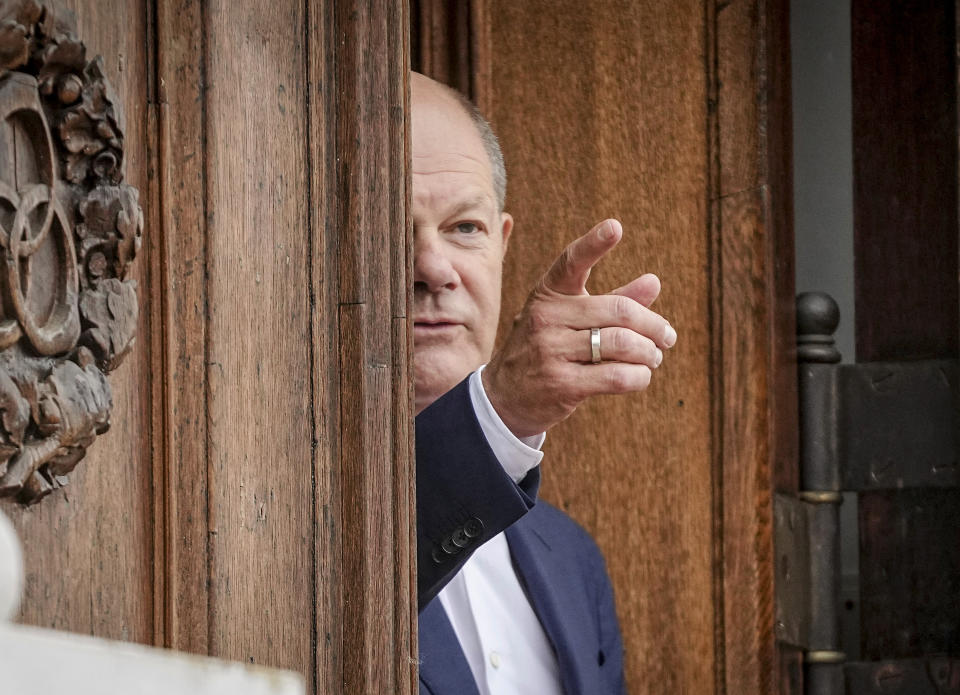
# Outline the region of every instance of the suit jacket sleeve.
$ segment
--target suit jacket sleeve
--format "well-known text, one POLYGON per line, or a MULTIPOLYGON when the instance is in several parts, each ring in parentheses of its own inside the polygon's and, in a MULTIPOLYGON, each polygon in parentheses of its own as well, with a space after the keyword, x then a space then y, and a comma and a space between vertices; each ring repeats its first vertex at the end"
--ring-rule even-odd
POLYGON ((470 397, 467 379, 418 414, 416 422, 418 609, 422 609, 456 573, 476 548, 502 531, 533 507, 539 482, 539 468, 533 469, 518 486, 507 474, 489 446, 478 421, 470 397))

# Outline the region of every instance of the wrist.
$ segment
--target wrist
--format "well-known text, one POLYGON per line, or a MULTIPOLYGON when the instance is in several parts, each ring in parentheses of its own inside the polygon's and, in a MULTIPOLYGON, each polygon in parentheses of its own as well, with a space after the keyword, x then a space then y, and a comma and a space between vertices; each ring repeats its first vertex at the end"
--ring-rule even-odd
POLYGON ((522 439, 539 435, 544 432, 544 428, 538 428, 515 417, 508 404, 500 395, 502 391, 497 376, 496 368, 488 365, 480 373, 481 383, 488 400, 499 418, 515 437, 522 439))

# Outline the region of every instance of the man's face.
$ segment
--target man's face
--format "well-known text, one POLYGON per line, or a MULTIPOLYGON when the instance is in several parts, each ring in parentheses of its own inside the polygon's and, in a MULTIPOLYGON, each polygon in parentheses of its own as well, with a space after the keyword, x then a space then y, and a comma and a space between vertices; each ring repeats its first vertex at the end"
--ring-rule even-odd
POLYGON ((412 210, 414 226, 414 361, 416 409, 418 413, 489 359, 494 343, 500 308, 502 263, 513 219, 497 209, 490 164, 477 130, 461 106, 428 79, 414 73, 412 81, 412 210))

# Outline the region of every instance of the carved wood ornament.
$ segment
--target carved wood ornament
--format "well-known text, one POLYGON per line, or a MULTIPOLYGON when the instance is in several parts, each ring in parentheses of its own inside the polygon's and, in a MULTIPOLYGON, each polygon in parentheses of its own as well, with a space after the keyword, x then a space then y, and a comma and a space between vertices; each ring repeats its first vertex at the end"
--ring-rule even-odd
POLYGON ((143 219, 136 189, 122 182, 123 132, 121 109, 104 73, 100 57, 87 62, 85 46, 74 35, 73 17, 31 0, 0 0, 0 497, 11 496, 29 505, 61 486, 97 436, 108 429, 112 398, 106 374, 116 368, 133 345, 138 317, 136 282, 126 277, 141 242, 143 219))

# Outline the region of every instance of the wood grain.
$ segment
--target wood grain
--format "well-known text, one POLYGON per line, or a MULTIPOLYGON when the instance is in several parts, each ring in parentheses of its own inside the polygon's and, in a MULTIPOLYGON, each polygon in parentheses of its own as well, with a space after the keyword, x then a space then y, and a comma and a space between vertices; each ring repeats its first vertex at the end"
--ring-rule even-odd
POLYGON ((408 216, 408 3, 388 0, 371 3, 286 0, 272 4, 185 0, 75 1, 83 39, 102 53, 128 114, 128 180, 145 192, 148 263, 141 265, 141 345, 115 375, 115 428, 95 446, 65 497, 31 510, 11 510, 27 545, 29 581, 22 619, 34 623, 298 670, 316 693, 415 693, 416 656, 412 414, 408 319, 411 226, 408 216))
POLYGON ((799 485, 799 452, 795 298, 795 261, 793 181, 793 130, 789 3, 782 0, 768 0, 760 4, 760 25, 763 115, 759 127, 765 172, 764 184, 769 191, 766 213, 770 227, 766 250, 768 268, 767 283, 770 308, 771 410, 771 466, 775 491, 795 492, 799 485))
POLYGON ((471 18, 471 8, 477 5, 477 0, 467 0, 460 2, 449 2, 445 0, 413 0, 411 10, 415 19, 412 25, 416 52, 412 56, 412 69, 429 75, 435 79, 451 86, 466 94, 473 94, 472 51, 474 28, 471 18))
MULTIPOLYGON (((472 95, 491 118, 503 144, 510 180, 507 206, 518 222, 506 265, 502 330, 522 303, 531 281, 564 245, 604 216, 617 216, 625 223, 625 241, 594 273, 590 282, 599 291, 648 270, 660 273, 665 289, 657 306, 678 328, 680 339, 644 396, 591 402, 548 436, 543 494, 586 525, 606 552, 626 639, 628 679, 633 692, 774 692, 778 662, 773 644, 771 491, 795 482, 796 418, 790 177, 789 40, 785 2, 764 1, 682 3, 666 9, 653 4, 504 3, 482 0, 471 3, 470 45, 429 36, 421 40, 422 66, 457 86, 455 66, 471 59, 472 95)), ((797 675, 794 668, 781 677, 784 683, 797 675)), ((427 22, 419 32, 439 31, 427 22)), ((784 670, 797 661, 783 656, 784 670)))
MULTIPOLYGON (((165 492, 166 460, 165 418, 162 379, 166 371, 164 357, 165 353, 163 324, 166 301, 164 297, 164 273, 157 270, 162 266, 164 251, 161 219, 160 146, 160 112, 157 79, 157 43, 152 41, 147 44, 146 57, 147 86, 148 186, 145 192, 145 229, 154 231, 143 242, 144 254, 151 269, 147 291, 153 299, 148 307, 151 332, 145 339, 149 341, 151 381, 149 385, 150 403, 150 441, 152 482, 153 592, 153 645, 167 644, 166 565, 166 496, 165 492)), ((155 12, 147 12, 146 25, 147 36, 157 36, 157 17, 155 12)))
POLYGON ((791 662, 777 657, 774 639, 772 495, 775 489, 796 490, 797 459, 793 258, 789 41, 789 11, 780 0, 737 0, 717 7, 717 156, 719 188, 715 201, 719 254, 714 260, 714 330, 720 333, 720 354, 714 368, 722 396, 719 433, 721 474, 719 479, 723 620, 723 672, 726 692, 773 692, 794 682, 777 671, 791 662))
MULTIPOLYGON (((856 343, 857 361, 892 361, 957 357, 960 316, 957 186, 958 157, 957 74, 957 12, 955 4, 921 0, 891 3, 851 2, 851 33, 853 100, 856 343)), ((864 659, 903 658, 950 651, 957 640, 960 611, 955 597, 960 557, 957 528, 960 490, 907 489, 863 492, 858 496, 859 528, 860 655, 864 659)))
MULTIPOLYGON (((150 272, 145 253, 134 267, 133 276, 138 280, 140 297, 139 342, 123 364, 110 377, 114 405, 111 431, 99 437, 72 476, 64 495, 52 496, 36 507, 25 509, 4 503, 4 511, 11 517, 25 546, 26 585, 19 621, 30 624, 140 642, 154 640, 153 517, 150 389, 141 387, 140 375, 149 371, 151 323, 150 272)), ((141 191, 141 204, 150 218, 146 162, 148 158, 148 132, 146 62, 147 28, 145 7, 139 2, 107 0, 92 5, 79 1, 60 3, 77 14, 77 34, 88 46, 88 55, 103 54, 105 71, 115 89, 125 114, 126 181, 141 191)))
POLYGON ((307 71, 310 102, 308 124, 311 197, 309 213, 311 274, 310 278, 311 310, 312 411, 314 434, 313 468, 314 472, 314 583, 317 588, 317 607, 314 624, 315 693, 343 693, 343 624, 340 613, 346 576, 341 561, 342 538, 339 457, 339 392, 336 386, 338 364, 337 347, 339 336, 334 318, 337 314, 337 286, 335 279, 338 246, 334 237, 324 231, 336 228, 330 218, 330 209, 335 205, 337 178, 336 159, 338 155, 335 139, 330 136, 337 117, 337 100, 325 96, 336 83, 334 76, 337 40, 334 31, 334 8, 332 3, 312 2, 307 5, 307 40, 309 44, 307 71))
POLYGON ((865 661, 872 660, 913 658, 951 652, 960 632, 960 603, 956 600, 960 584, 960 489, 905 489, 873 491, 859 495, 860 595, 860 658, 865 661))
POLYGON ((957 48, 955 4, 929 0, 889 3, 854 0, 851 4, 851 21, 854 196, 854 239, 857 360, 862 361, 956 357, 958 352, 960 290, 958 286, 957 111, 957 48))
POLYGON ((306 160, 305 56, 302 41, 299 50, 278 51, 274 46, 289 45, 289 27, 303 26, 303 4, 286 0, 265 8, 248 3, 212 2, 206 5, 207 257, 207 289, 209 576, 209 636, 211 653, 228 658, 312 673, 313 576, 312 435, 309 346, 310 328, 306 160))
POLYGON ((755 188, 722 199, 719 204, 721 232, 723 370, 722 375, 723 409, 721 439, 723 511, 722 515, 724 636, 724 668, 727 692, 773 692, 773 641, 772 502, 770 424, 769 325, 766 278, 767 229, 764 224, 765 190, 755 188))
POLYGON ((155 521, 163 542, 157 554, 158 576, 163 578, 162 645, 175 649, 205 654, 209 651, 208 622, 208 595, 207 354, 207 200, 204 81, 205 17, 200 4, 187 0, 158 0, 156 7, 156 112, 159 127, 157 173, 159 196, 157 223, 149 237, 159 252, 154 256, 161 280, 155 285, 157 362, 151 372, 155 407, 160 416, 155 440, 156 464, 161 476, 156 491, 162 512, 155 521))
POLYGON ((409 357, 412 350, 408 328, 412 226, 408 217, 409 183, 405 174, 409 163, 407 3, 332 3, 323 20, 324 31, 311 52, 312 104, 325 103, 325 124, 312 117, 311 139, 316 142, 313 184, 323 205, 313 207, 314 249, 315 405, 317 436, 317 505, 323 512, 324 533, 317 538, 319 599, 327 599, 327 583, 332 594, 330 614, 318 618, 319 662, 317 692, 367 693, 416 691, 415 565, 413 561, 414 483, 411 420, 413 412, 409 357), (320 85, 337 84, 337 91, 323 102, 326 91, 320 85), (387 43, 374 40, 379 36, 391 36, 387 43))
POLYGON ((411 68, 450 86, 470 97, 485 114, 491 99, 492 42, 490 13, 491 6, 488 0, 413 0, 411 8, 413 19, 411 26, 411 68))
POLYGON ((564 246, 606 216, 622 220, 626 234, 618 249, 593 272, 590 286, 600 292, 647 271, 659 273, 665 286, 656 308, 675 324, 681 337, 645 394, 590 402, 567 422, 551 431, 546 444, 543 495, 585 525, 603 548, 614 584, 625 644, 630 692, 711 692, 715 691, 711 540, 710 344, 707 215, 706 73, 704 69, 705 13, 701 2, 659 3, 489 3, 491 62, 488 113, 502 141, 510 179, 506 205, 518 221, 505 268, 502 330, 519 308, 532 282, 564 246))
POLYGON ((388 56, 390 159, 391 184, 389 188, 390 204, 388 224, 394 235, 402 229, 402 239, 387 241, 391 251, 390 266, 392 349, 391 425, 392 435, 392 487, 394 574, 394 615, 392 656, 394 672, 394 691, 401 694, 418 692, 417 666, 418 656, 416 539, 416 486, 414 436, 411 425, 415 409, 413 403, 413 340, 409 325, 412 302, 413 254, 413 232, 410 214, 411 177, 406 175, 408 163, 411 159, 410 96, 409 77, 410 49, 409 41, 410 9, 405 2, 391 4, 386 23, 389 34, 388 46, 394 48, 388 56), (404 184, 396 185, 401 177, 404 184))

